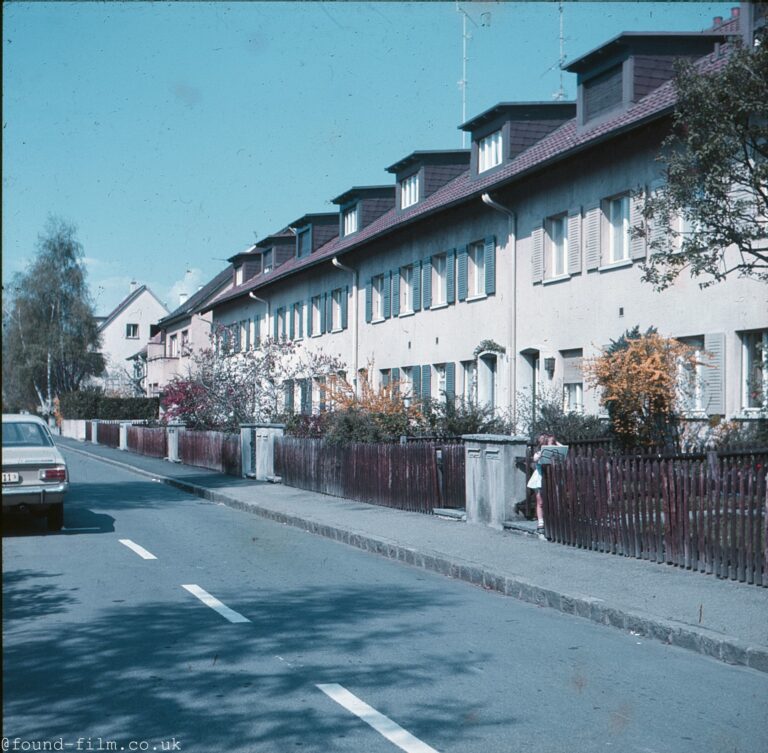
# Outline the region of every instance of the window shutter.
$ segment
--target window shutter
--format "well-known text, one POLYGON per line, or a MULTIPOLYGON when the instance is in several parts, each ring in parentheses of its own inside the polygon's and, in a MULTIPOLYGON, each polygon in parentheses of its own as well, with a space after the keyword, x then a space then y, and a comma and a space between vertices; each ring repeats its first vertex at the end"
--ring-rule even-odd
POLYGON ((333 329, 333 314, 332 310, 333 304, 333 297, 331 292, 325 294, 326 322, 326 331, 330 333, 333 329))
POLYGON ((485 292, 487 296, 496 292, 496 245, 495 236, 485 237, 484 246, 485 278, 485 292))
POLYGON ((447 276, 447 289, 446 300, 448 304, 453 304, 456 298, 456 294, 455 290, 456 286, 455 264, 456 250, 451 248, 446 254, 447 276))
POLYGON ((413 263, 412 284, 412 294, 413 302, 412 307, 414 312, 421 310, 421 263, 417 261, 413 263))
POLYGON ((300 301, 298 304, 298 337, 303 339, 304 333, 304 302, 300 301))
POLYGON ((412 398, 416 400, 420 399, 421 393, 421 366, 413 366, 411 369, 412 393, 412 398))
POLYGON ((284 382, 285 398, 285 408, 286 412, 293 413, 294 409, 294 381, 291 379, 289 379, 284 382))
POLYGON ((320 297, 319 301, 320 309, 320 334, 324 334, 329 330, 327 319, 327 293, 323 293, 320 297))
POLYGON ((585 210, 585 215, 584 230, 585 234, 584 243, 584 251, 587 270, 593 270, 598 268, 601 263, 601 207, 599 203, 590 207, 585 210))
POLYGON ((289 339, 294 340, 297 334, 295 328, 295 318, 294 314, 295 306, 288 307, 289 327, 289 339))
POLYGON ((421 398, 424 400, 431 398, 431 369, 430 365, 425 365, 421 367, 421 398))
POLYGON ((306 329, 308 338, 313 335, 312 325, 313 327, 313 306, 311 297, 307 303, 306 329))
POLYGON ((725 411, 725 333, 714 333, 704 335, 704 348, 709 355, 709 360, 703 370, 703 399, 704 409, 708 415, 723 415, 725 411))
POLYGON ((250 319, 244 321, 242 324, 245 330, 245 349, 246 351, 251 349, 251 319, 250 319))
MULTIPOLYGON (((665 231, 664 223, 662 218, 657 216, 652 219, 649 223, 649 236, 648 240, 649 250, 651 253, 661 250, 661 246, 665 231)), ((660 192, 664 185, 664 180, 656 180, 650 184, 649 192, 654 199, 660 192)))
POLYGON ((253 347, 256 348, 260 345, 260 330, 261 316, 255 316, 253 322, 254 320, 254 332, 253 347))
POLYGON ((399 392, 400 369, 396 367, 391 369, 391 378, 393 386, 393 392, 399 392))
POLYGON ((275 310, 273 318, 273 336, 276 341, 279 337, 279 328, 278 330, 280 314, 281 309, 279 308, 275 310))
POLYGON ((577 207, 570 210, 568 214, 567 225, 567 235, 568 251, 567 270, 569 274, 577 274, 581 272, 582 259, 581 254, 581 208, 577 207))
POLYGON ((368 279, 366 286, 365 313, 365 319, 366 323, 370 323, 372 320, 372 280, 368 279))
POLYGON ((445 364, 445 395, 446 401, 449 405, 453 405, 455 400, 455 362, 449 362, 445 364))
POLYGON ((341 328, 345 330, 348 326, 348 306, 349 290, 349 286, 345 286, 342 292, 341 301, 341 328))
POLYGON ((637 235, 637 230, 644 230, 644 220, 642 211, 644 205, 645 195, 643 191, 630 195, 630 257, 633 259, 641 259, 646 257, 646 237, 637 235))
POLYGON ((391 291, 391 315, 395 317, 399 316, 400 306, 400 273, 399 268, 391 271, 392 290, 391 291))
POLYGON ((460 248, 458 252, 458 300, 462 301, 466 300, 468 293, 468 247, 465 245, 460 248))
POLYGON ((432 267, 431 256, 422 262, 422 305, 425 310, 431 308, 431 281, 432 267))
POLYGON ((534 283, 542 282, 544 267, 543 250, 543 227, 536 227, 533 231, 531 236, 532 240, 532 254, 531 258, 532 264, 532 279, 534 283))
POLYGON ((383 282, 383 318, 385 319, 390 318, 391 314, 391 272, 389 273, 385 272, 382 276, 383 282))

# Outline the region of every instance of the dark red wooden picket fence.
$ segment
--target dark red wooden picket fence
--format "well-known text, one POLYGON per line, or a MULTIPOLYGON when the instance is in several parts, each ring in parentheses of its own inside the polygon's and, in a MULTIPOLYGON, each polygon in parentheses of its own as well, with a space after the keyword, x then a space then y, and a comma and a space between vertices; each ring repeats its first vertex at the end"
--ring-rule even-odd
POLYGON ((165 458, 168 454, 167 430, 164 428, 159 428, 139 426, 129 426, 127 432, 127 444, 128 450, 140 454, 160 458, 165 458))
POLYGON ((565 461, 544 467, 544 510, 548 538, 553 541, 578 547, 670 564, 738 581, 768 586, 768 453, 730 453, 721 455, 661 459, 613 456, 597 457, 569 456, 565 461))
POLYGON ((366 444, 334 445, 319 439, 280 437, 275 441, 275 470, 287 485, 327 494, 394 508, 431 514, 433 509, 439 507, 463 508, 465 504, 464 477, 464 445, 443 445, 431 442, 416 442, 405 444, 366 444))
POLYGON ((242 476, 240 435, 216 431, 200 431, 185 429, 179 432, 178 438, 179 457, 182 463, 202 467, 236 476, 242 476))

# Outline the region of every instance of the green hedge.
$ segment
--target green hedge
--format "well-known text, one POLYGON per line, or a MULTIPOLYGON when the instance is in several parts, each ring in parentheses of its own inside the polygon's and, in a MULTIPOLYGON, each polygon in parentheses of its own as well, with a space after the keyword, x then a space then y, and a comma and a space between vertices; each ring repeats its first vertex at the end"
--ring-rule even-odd
POLYGON ((63 419, 94 419, 131 420, 135 419, 156 420, 159 414, 159 398, 129 398, 107 397, 95 390, 84 390, 76 392, 65 394, 60 397, 60 411, 63 419))

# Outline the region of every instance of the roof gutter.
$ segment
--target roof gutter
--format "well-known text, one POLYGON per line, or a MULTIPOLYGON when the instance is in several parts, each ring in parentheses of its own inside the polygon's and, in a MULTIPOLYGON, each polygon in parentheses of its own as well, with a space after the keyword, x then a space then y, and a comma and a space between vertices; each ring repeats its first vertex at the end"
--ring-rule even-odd
POLYGON ((509 318, 508 322, 509 342, 508 350, 510 361, 508 369, 508 387, 513 426, 516 424, 516 401, 517 381, 516 377, 517 359, 517 338, 516 334, 517 316, 517 274, 516 251, 516 216, 512 210, 491 198, 488 192, 482 194, 481 199, 486 205, 507 217, 508 227, 507 249, 511 268, 511 283, 510 287, 511 301, 507 308, 509 318))
POLYGON ((353 303, 352 320, 353 354, 353 381, 356 395, 359 395, 358 373, 359 357, 359 318, 358 314, 359 300, 358 290, 359 286, 359 270, 345 265, 338 260, 338 257, 334 256, 331 261, 334 267, 352 274, 353 275, 352 296, 353 303))

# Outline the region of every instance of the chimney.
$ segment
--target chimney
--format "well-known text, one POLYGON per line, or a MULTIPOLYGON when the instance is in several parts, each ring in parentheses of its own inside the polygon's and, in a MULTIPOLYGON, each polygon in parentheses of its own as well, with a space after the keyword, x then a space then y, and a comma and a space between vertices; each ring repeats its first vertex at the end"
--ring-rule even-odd
POLYGON ((136 291, 138 287, 138 284, 136 280, 131 280, 130 285, 130 293, 132 293, 136 291))
POLYGON ((723 21, 723 17, 721 16, 715 16, 713 20, 713 26, 716 27, 722 25, 723 21))
POLYGON ((184 292, 180 292, 179 295, 179 304, 180 306, 184 304, 188 298, 188 293, 184 292))
POLYGON ((738 7, 732 7, 731 10, 731 18, 734 19, 739 17, 740 13, 740 8, 738 7))

